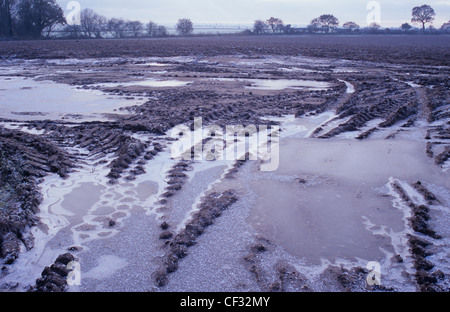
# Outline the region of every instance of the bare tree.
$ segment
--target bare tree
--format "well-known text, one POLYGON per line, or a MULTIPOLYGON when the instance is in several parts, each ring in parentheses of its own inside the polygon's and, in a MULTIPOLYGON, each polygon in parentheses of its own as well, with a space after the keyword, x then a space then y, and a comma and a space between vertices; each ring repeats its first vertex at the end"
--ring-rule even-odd
POLYGON ((411 22, 416 23, 421 23, 423 31, 425 32, 425 24, 428 23, 432 23, 434 19, 436 14, 432 8, 428 5, 421 5, 423 6, 418 6, 413 8, 412 13, 412 17, 411 22))
POLYGON ((95 38, 102 38, 102 34, 105 30, 107 23, 107 18, 101 15, 97 15, 95 21, 93 31, 95 38))
POLYGON ((193 32, 193 24, 191 20, 189 19, 183 18, 185 19, 179 19, 179 20, 176 26, 177 31, 180 35, 184 36, 189 34, 193 32))
POLYGON ((12 0, 0 0, 0 37, 3 36, 8 37, 12 37, 13 33, 12 14, 13 7, 16 1, 12 0))
POLYGON ((56 24, 51 24, 47 26, 42 30, 41 35, 41 36, 45 36, 46 38, 50 38, 51 36, 51 34, 56 27, 61 24, 62 25, 64 24, 62 23, 58 24, 54 23, 56 24))
POLYGON ((352 30, 356 30, 360 28, 360 26, 354 22, 350 22, 352 21, 348 22, 347 22, 343 24, 343 28, 346 29, 347 29, 347 31, 351 33, 352 32, 354 31, 352 30))
POLYGON ((83 32, 82 27, 79 25, 73 24, 75 25, 66 25, 64 29, 65 36, 70 39, 76 39, 81 37, 83 32))
POLYGON ((450 32, 450 19, 449 21, 443 24, 440 29, 442 30, 440 31, 446 32, 450 32))
POLYGON ((20 0, 18 3, 16 21, 20 35, 33 38, 41 38, 44 29, 52 28, 54 25, 59 24, 64 25, 66 22, 62 8, 56 3, 56 0, 20 0))
POLYGON ((166 27, 161 25, 160 24, 157 28, 156 32, 156 36, 160 37, 164 37, 168 35, 168 32, 166 27))
POLYGON ((125 36, 126 24, 125 20, 116 18, 112 18, 107 21, 107 31, 115 38, 124 38, 125 36))
POLYGON ((91 9, 87 8, 82 11, 80 15, 81 29, 84 36, 90 38, 94 36, 97 38, 101 38, 101 35, 104 24, 106 24, 106 18, 98 14, 91 9))
POLYGON ((147 34, 150 37, 155 37, 156 35, 158 26, 156 22, 151 21, 147 23, 145 27, 147 34))
POLYGON ((320 18, 317 18, 313 19, 307 27, 310 33, 311 32, 315 32, 319 31, 320 27, 321 29, 321 25, 319 19, 320 18))
POLYGON ((381 25, 378 24, 374 22, 372 23, 368 26, 368 28, 372 33, 376 33, 377 32, 381 29, 381 25))
POLYGON ((42 31, 46 28, 51 28, 55 25, 59 24, 64 25, 66 22, 62 8, 56 3, 56 0, 35 0, 34 7, 36 11, 35 16, 34 23, 36 30, 36 34, 42 35, 42 31))
POLYGON ((140 36, 141 32, 144 28, 144 25, 139 21, 127 21, 125 25, 126 30, 127 30, 132 33, 132 36, 136 38, 140 36))
POLYGON ((339 21, 334 15, 330 14, 324 14, 319 17, 312 20, 310 25, 311 29, 321 29, 321 31, 325 33, 329 33, 330 31, 335 29, 339 24, 339 21))
POLYGON ((267 24, 269 25, 272 30, 273 33, 277 32, 281 32, 283 29, 283 22, 281 19, 272 17, 271 18, 267 20, 267 24))
POLYGON ((16 10, 16 15, 14 23, 17 34, 22 37, 31 37, 33 30, 33 18, 32 5, 31 1, 25 0, 20 0, 17 5, 16 10))
POLYGON ((406 23, 405 23, 401 25, 401 29, 406 32, 410 30, 412 27, 410 24, 406 23))
POLYGON ((267 23, 261 20, 256 20, 254 23, 253 32, 256 34, 264 34, 268 30, 268 26, 267 23))
POLYGON ((284 26, 283 29, 284 33, 287 34, 291 33, 292 29, 292 25, 290 24, 288 24, 284 26))
POLYGON ((83 10, 82 10, 80 14, 80 24, 84 36, 90 38, 93 34, 93 30, 94 18, 95 12, 91 9, 87 8, 83 10))

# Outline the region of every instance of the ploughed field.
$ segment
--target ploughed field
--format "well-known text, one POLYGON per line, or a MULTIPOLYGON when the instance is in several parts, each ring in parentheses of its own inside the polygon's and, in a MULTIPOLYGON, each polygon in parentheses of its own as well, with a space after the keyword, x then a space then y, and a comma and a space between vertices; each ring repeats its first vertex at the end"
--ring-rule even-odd
POLYGON ((213 56, 239 54, 287 55, 292 56, 302 55, 314 57, 327 57, 347 59, 362 61, 378 61, 391 63, 445 66, 449 66, 448 36, 282 36, 219 36, 217 37, 202 37, 137 40, 130 39, 124 40, 54 40, 50 41, 2 42, 0 49, 0 55, 5 58, 48 59, 87 58, 119 57, 182 56, 198 55, 213 56))
POLYGON ((0 284, 3 290, 68 291, 449 291, 450 189, 448 174, 450 150, 449 55, 450 39, 446 36, 321 36, 301 37, 279 36, 224 36, 138 40, 66 40, 7 42, 0 44, 0 175, 0 254, 2 265, 0 284), (260 136, 251 129, 270 129, 271 160, 245 152, 239 157, 222 159, 217 152, 236 141, 225 141, 226 128, 241 126, 249 131, 237 141, 260 136), (174 157, 174 146, 180 143, 179 128, 200 136, 192 148, 184 146, 184 158, 174 157), (67 263, 78 263, 80 281, 73 285, 67 263))

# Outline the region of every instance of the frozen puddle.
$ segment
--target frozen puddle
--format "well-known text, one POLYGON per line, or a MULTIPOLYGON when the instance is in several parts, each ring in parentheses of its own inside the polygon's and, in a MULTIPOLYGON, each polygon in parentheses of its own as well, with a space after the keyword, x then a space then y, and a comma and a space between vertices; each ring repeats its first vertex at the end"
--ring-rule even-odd
POLYGON ((302 141, 290 139, 281 144, 281 152, 280 167, 276 172, 269 174, 254 172, 249 179, 252 190, 259 195, 251 217, 252 223, 290 252, 314 264, 318 264, 324 259, 334 259, 338 258, 353 259, 359 258, 374 261, 383 259, 384 254, 380 247, 387 246, 391 238, 373 235, 364 228, 363 217, 370 219, 372 223, 392 229, 392 233, 399 232, 404 225, 400 214, 392 208, 391 198, 383 196, 383 187, 392 176, 408 181, 424 180, 437 182, 444 186, 448 184, 444 173, 437 167, 430 165, 425 157, 417 157, 423 150, 423 145, 412 141, 391 141, 379 140, 360 142, 352 140, 344 140, 324 142, 313 140, 302 141), (386 241, 380 244, 381 239, 386 241))
MULTIPOLYGON (((406 235, 412 232, 409 223, 405 216, 407 206, 397 202, 398 195, 393 193, 390 184, 394 179, 401 182, 419 204, 422 199, 407 184, 420 180, 440 187, 448 197, 449 182, 445 173, 429 162, 423 152, 424 144, 416 141, 400 140, 380 140, 362 141, 348 140, 324 141, 312 139, 299 139, 291 137, 281 141, 280 166, 275 172, 260 172, 257 163, 251 162, 244 166, 232 181, 225 180, 212 188, 219 191, 237 187, 240 193, 240 200, 218 220, 213 229, 200 237, 198 246, 192 247, 192 254, 184 260, 179 270, 171 276, 172 282, 164 290, 181 291, 188 289, 195 291, 254 291, 254 286, 245 281, 249 274, 239 264, 255 237, 263 237, 270 240, 277 248, 271 255, 261 255, 270 265, 264 269, 271 270, 277 261, 284 261, 294 266, 312 282, 330 265, 342 266, 349 269, 355 266, 366 267, 369 262, 375 261, 381 264, 383 275, 383 285, 404 291, 415 291, 415 283, 408 274, 413 274, 412 261, 406 235), (393 258, 399 254, 404 260, 400 265, 393 258)), ((332 288, 323 279, 315 286, 324 283, 322 290, 328 291, 332 288)), ((443 270, 448 272, 448 266, 443 265, 443 270)))
POLYGON ((0 101, 0 118, 19 120, 39 120, 52 119, 50 120, 73 119, 86 121, 93 120, 102 120, 106 119, 103 115, 108 113, 117 114, 119 108, 136 105, 136 102, 130 101, 123 98, 106 95, 101 92, 97 91, 78 89, 68 85, 55 83, 48 81, 37 81, 32 79, 18 78, 1 78, 0 101))
MULTIPOLYGON (((1 281, 19 281, 25 285, 33 285, 45 266, 50 265, 60 254, 72 251, 79 257, 82 269, 84 283, 81 289, 76 287, 70 290, 76 291, 83 290, 93 291, 98 282, 104 283, 106 278, 114 277, 111 285, 96 290, 117 290, 118 284, 115 275, 122 268, 127 272, 139 269, 149 269, 148 261, 156 257, 159 240, 155 232, 158 227, 159 214, 155 211, 157 201, 165 186, 165 173, 174 163, 167 153, 161 152, 146 168, 148 174, 139 176, 133 181, 123 181, 114 185, 109 184, 106 176, 110 168, 94 165, 98 160, 90 160, 67 179, 62 179, 55 175, 49 175, 41 185, 41 191, 44 197, 38 216, 43 224, 31 229, 37 243, 32 250, 23 253, 14 266, 14 270, 1 281), (145 253, 141 248, 147 248, 145 253)), ((133 290, 126 287, 129 280, 125 279, 122 291, 133 290)))
POLYGON ((93 85, 95 86, 111 88, 124 87, 138 86, 139 87, 152 87, 156 88, 171 87, 179 87, 186 86, 192 83, 191 81, 168 80, 147 79, 147 80, 131 82, 123 83, 106 83, 93 85))
POLYGON ((245 79, 223 78, 214 78, 214 80, 229 82, 237 81, 241 82, 245 82, 250 84, 244 87, 248 89, 259 90, 273 90, 271 91, 288 89, 305 90, 317 91, 324 90, 331 88, 332 84, 327 82, 310 80, 300 80, 278 79, 245 79))
POLYGON ((330 83, 318 81, 298 80, 289 80, 282 79, 278 80, 251 80, 253 85, 246 88, 257 90, 272 90, 295 89, 305 89, 317 91, 322 90, 326 90, 331 87, 330 83))
POLYGON ((141 66, 158 67, 164 67, 173 66, 170 64, 161 63, 155 62, 145 62, 141 63, 136 63, 133 65, 141 66))
MULTIPOLYGON (((334 291, 322 275, 330 265, 350 269, 357 266, 365 268, 369 262, 375 261, 381 264, 383 285, 402 291, 416 291, 413 263, 406 235, 413 233, 408 220, 410 209, 392 189, 392 181, 398 181, 416 204, 424 204, 424 199, 410 184, 419 180, 436 190, 447 206, 450 186, 447 174, 427 158, 424 152, 425 142, 412 139, 358 141, 346 138, 331 140, 308 139, 314 129, 333 120, 336 116, 333 112, 299 118, 292 116, 272 119, 282 122, 279 168, 273 172, 261 172, 258 163, 248 162, 232 180, 224 180, 212 186, 212 190, 219 192, 229 189, 237 189, 240 195, 239 201, 216 222, 213 228, 200 237, 189 256, 183 260, 179 270, 170 276, 171 282, 162 291, 259 291, 249 280, 253 277, 241 266, 242 258, 256 237, 268 239, 277 247, 270 255, 260 255, 263 268, 269 273, 279 261, 290 264, 312 281, 316 291, 334 291), (394 258, 398 255, 404 260, 399 264, 394 258)), ((448 272, 450 265, 444 260, 448 243, 448 231, 441 221, 449 219, 449 209, 433 205, 433 222, 438 222, 436 228, 446 238, 438 244, 444 248, 436 254, 437 266, 444 272, 448 272)))
POLYGON ((355 93, 355 89, 354 85, 348 82, 343 80, 338 80, 345 83, 347 88, 346 91, 347 94, 351 94, 355 93))

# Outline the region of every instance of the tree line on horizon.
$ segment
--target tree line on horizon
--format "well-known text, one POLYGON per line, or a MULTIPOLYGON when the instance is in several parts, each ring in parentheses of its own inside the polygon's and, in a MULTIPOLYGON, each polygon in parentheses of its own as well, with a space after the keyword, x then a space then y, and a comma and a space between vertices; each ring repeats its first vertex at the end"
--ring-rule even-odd
MULTIPOLYGON (((114 17, 109 19, 95 12, 91 9, 87 8, 80 12, 78 23, 70 23, 65 17, 62 8, 57 4, 56 0, 0 0, 0 38, 40 39, 41 38, 50 37, 52 33, 58 32, 67 38, 104 38, 105 36, 115 38, 138 37, 144 36, 151 37, 163 37, 168 35, 167 28, 152 21, 145 24, 136 20, 126 20, 114 17)), ((193 23, 188 19, 180 19, 176 27, 178 34, 185 35, 192 33, 193 29, 193 23)))
MULTIPOLYGON (((285 25, 283 21, 278 18, 272 17, 267 20, 257 20, 254 22, 253 31, 254 34, 273 34, 280 33, 287 34, 299 32, 289 24, 285 25)), ((303 32, 312 33, 318 33, 329 34, 338 31, 340 23, 338 18, 331 14, 325 14, 313 19, 303 32)), ((426 24, 430 24, 434 21, 436 14, 432 8, 428 5, 413 7, 411 22, 422 26, 422 32, 425 33, 426 29, 426 24)), ((363 31, 366 33, 388 33, 392 30, 388 28, 383 30, 381 26, 375 22, 371 23, 367 27, 363 29, 356 23, 352 21, 349 21, 342 24, 341 32, 346 33, 351 33, 363 31)), ((404 23, 400 26, 400 30, 404 32, 410 32, 415 28, 408 23, 404 23)), ((441 26, 440 30, 445 33, 450 32, 450 21, 449 21, 441 26)))
MULTIPOLYGON (((122 18, 107 18, 88 8, 80 12, 78 23, 69 23, 64 16, 62 8, 53 0, 0 0, 0 38, 12 38, 31 39, 48 38, 58 32, 60 38, 109 38, 165 37, 170 35, 166 27, 151 21, 145 23, 135 20, 126 20, 122 18)), ((253 34, 257 35, 270 34, 320 33, 325 34, 338 33, 356 33, 360 32, 377 33, 387 33, 386 29, 382 30, 380 25, 373 23, 366 28, 362 28, 356 23, 351 21, 343 23, 341 29, 338 18, 331 14, 324 14, 312 20, 308 26, 300 31, 289 24, 285 24, 281 19, 272 17, 265 21, 259 19, 254 22, 253 29, 244 31, 245 34, 253 34)), ((421 25, 424 33, 426 29, 426 24, 432 24, 436 14, 428 4, 422 6, 413 8, 411 22, 421 25)), ((178 35, 183 36, 191 34, 194 29, 194 25, 190 19, 181 18, 175 26, 178 35)), ((404 32, 411 32, 414 27, 405 22, 400 28, 404 32)), ((450 21, 442 25, 441 32, 450 33, 450 21)))

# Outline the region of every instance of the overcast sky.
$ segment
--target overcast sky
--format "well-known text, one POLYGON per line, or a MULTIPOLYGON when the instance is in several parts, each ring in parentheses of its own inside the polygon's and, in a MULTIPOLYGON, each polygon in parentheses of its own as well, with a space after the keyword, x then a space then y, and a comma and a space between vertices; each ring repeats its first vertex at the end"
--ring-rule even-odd
MULTIPOLYGON (((367 26, 367 18, 369 14, 374 13, 378 16, 376 7, 367 8, 368 4, 374 1, 366 0, 126 0, 78 0, 82 9, 89 8, 109 18, 116 17, 132 20, 139 20, 143 22, 153 21, 159 24, 168 26, 175 25, 179 18, 190 18, 194 24, 239 24, 244 25, 251 24, 257 19, 267 20, 271 16, 281 18, 285 24, 291 24, 297 26, 305 26, 314 18, 324 14, 332 14, 339 18, 341 25, 347 21, 354 21, 363 26, 367 26)), ((378 0, 382 27, 398 27, 403 23, 407 22, 411 23, 411 12, 413 7, 427 4, 433 7, 437 15, 433 25, 438 28, 445 22, 450 21, 450 0, 378 0)), ((70 0, 57 0, 67 15, 71 10, 66 7, 70 0)))

